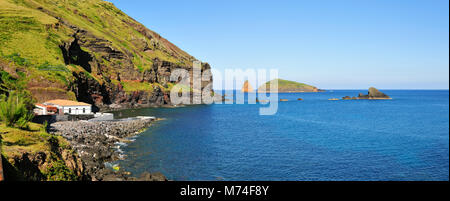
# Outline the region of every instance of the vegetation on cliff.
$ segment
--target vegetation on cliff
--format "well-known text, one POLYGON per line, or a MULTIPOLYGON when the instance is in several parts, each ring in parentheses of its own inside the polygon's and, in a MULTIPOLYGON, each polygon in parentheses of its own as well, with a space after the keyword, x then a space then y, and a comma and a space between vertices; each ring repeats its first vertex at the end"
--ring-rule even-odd
POLYGON ((25 129, 28 127, 28 123, 33 117, 31 110, 34 106, 34 101, 31 96, 29 92, 25 88, 25 84, 18 79, 13 77, 8 73, 4 71, 0 71, 0 122, 4 123, 7 127, 15 127, 25 129))
MULTIPOLYGON (((76 100, 90 103, 97 107, 113 104, 167 104, 167 99, 158 98, 169 95, 158 85, 168 88, 170 72, 175 68, 182 68, 191 71, 194 58, 156 33, 148 29, 115 7, 112 3, 101 0, 77 0, 71 1, 49 0, 0 0, 0 69, 13 74, 21 73, 27 88, 38 102, 56 98, 76 100)), ((210 69, 209 64, 202 64, 203 70, 210 69)))
MULTIPOLYGON (((34 124, 29 122, 33 116, 31 112, 35 102, 30 93, 26 88, 25 76, 19 71, 14 76, 5 71, 0 70, 0 152, 6 180, 31 180, 35 181, 48 180, 79 180, 83 174, 81 161, 77 161, 77 155, 72 152, 67 142, 63 138, 48 134, 46 130, 47 125, 34 124)), ((16 62, 23 64, 27 61, 15 57, 16 62)))
MULTIPOLYGON (((20 180, 77 180, 84 176, 81 159, 68 146, 63 145, 68 144, 64 139, 48 134, 45 130, 46 125, 28 123, 29 115, 34 103, 54 99, 63 99, 76 100, 92 104, 94 112, 104 107, 131 107, 137 105, 161 105, 170 103, 169 92, 176 82, 170 82, 170 73, 179 67, 192 73, 192 62, 197 60, 162 37, 128 16, 109 2, 100 0, 0 0, 0 105, 1 109, 0 140, 4 168, 7 179, 20 180)), ((206 63, 201 63, 202 71, 209 70, 210 66, 206 63)), ((208 84, 202 81, 202 88, 208 84)), ((184 88, 191 89, 190 85, 184 88)))
POLYGON ((258 92, 278 92, 283 93, 283 92, 287 93, 292 92, 319 92, 320 90, 316 87, 302 83, 280 79, 276 79, 268 82, 264 84, 258 88, 258 92), (278 83, 278 87, 275 91, 271 91, 270 85, 277 83, 278 83))
POLYGON ((29 102, 28 98, 24 95, 20 93, 14 92, 7 97, 4 95, 0 95, 0 120, 10 127, 27 128, 29 122, 33 117, 30 111, 27 107, 27 102, 29 102))
POLYGON ((1 136, 0 147, 2 156, 5 180, 22 181, 70 181, 82 179, 83 173, 83 169, 81 161, 76 154, 71 150, 69 145, 66 140, 59 136, 52 135, 47 133, 43 125, 30 123, 27 130, 9 127, 0 122, 0 138, 1 136))

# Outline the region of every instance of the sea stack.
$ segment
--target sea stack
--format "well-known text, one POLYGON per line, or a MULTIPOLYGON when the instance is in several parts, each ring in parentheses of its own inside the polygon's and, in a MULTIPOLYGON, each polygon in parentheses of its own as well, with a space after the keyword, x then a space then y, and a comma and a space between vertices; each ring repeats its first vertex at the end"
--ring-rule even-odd
POLYGON ((248 80, 246 81, 245 82, 241 90, 241 92, 246 93, 250 93, 254 92, 254 90, 252 86, 250 84, 248 80))

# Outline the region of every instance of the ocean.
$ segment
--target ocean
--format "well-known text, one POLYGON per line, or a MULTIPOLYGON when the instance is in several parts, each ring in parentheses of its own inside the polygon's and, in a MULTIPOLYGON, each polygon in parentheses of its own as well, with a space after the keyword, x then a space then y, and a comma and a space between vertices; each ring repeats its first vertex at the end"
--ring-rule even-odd
POLYGON ((330 98, 341 98, 345 96, 357 96, 359 92, 367 94, 367 90, 331 90, 321 93, 291 93, 279 94, 279 99, 288 99, 288 102, 279 102, 277 114, 272 116, 259 116, 259 108, 264 106, 257 104, 232 105, 220 104, 192 106, 177 108, 158 108, 132 109, 115 112, 116 119, 142 115, 166 119, 156 123, 130 143, 121 147, 127 158, 117 162, 123 170, 131 172, 133 176, 138 176, 145 171, 162 173, 172 180, 195 181, 199 180, 218 181, 251 180, 264 181, 380 181, 449 180, 449 90, 381 90, 394 100, 367 100, 329 101, 330 98), (305 99, 298 102, 298 98, 305 99))

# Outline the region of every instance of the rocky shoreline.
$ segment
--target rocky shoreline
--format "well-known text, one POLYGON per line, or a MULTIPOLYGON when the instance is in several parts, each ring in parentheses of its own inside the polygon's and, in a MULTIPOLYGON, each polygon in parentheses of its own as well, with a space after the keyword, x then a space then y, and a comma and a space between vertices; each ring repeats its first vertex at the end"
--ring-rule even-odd
POLYGON ((82 180, 95 181, 166 181, 165 176, 160 173, 143 173, 140 178, 130 177, 128 172, 123 171, 118 168, 115 171, 112 167, 107 167, 104 163, 116 161, 121 158, 120 153, 116 151, 117 143, 123 142, 127 142, 126 138, 134 136, 142 132, 158 119, 150 117, 138 117, 123 120, 107 121, 94 122, 86 121, 60 122, 54 123, 49 126, 49 132, 64 137, 70 144, 73 150, 77 152, 81 159, 84 167, 82 180))

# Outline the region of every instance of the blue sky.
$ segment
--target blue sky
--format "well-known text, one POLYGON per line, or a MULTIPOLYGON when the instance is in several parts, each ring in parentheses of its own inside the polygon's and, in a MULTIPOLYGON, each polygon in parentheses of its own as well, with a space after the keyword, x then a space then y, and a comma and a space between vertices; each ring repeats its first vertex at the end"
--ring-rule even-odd
POLYGON ((280 78, 302 82, 314 85, 324 89, 362 89, 373 86, 383 89, 449 89, 449 2, 445 0, 316 0, 305 1, 293 0, 264 1, 260 0, 229 0, 225 1, 207 0, 166 0, 162 1, 136 0, 109 0, 126 13, 152 30, 157 32, 182 49, 202 61, 210 63, 213 68, 223 72, 227 68, 278 68, 280 78))

